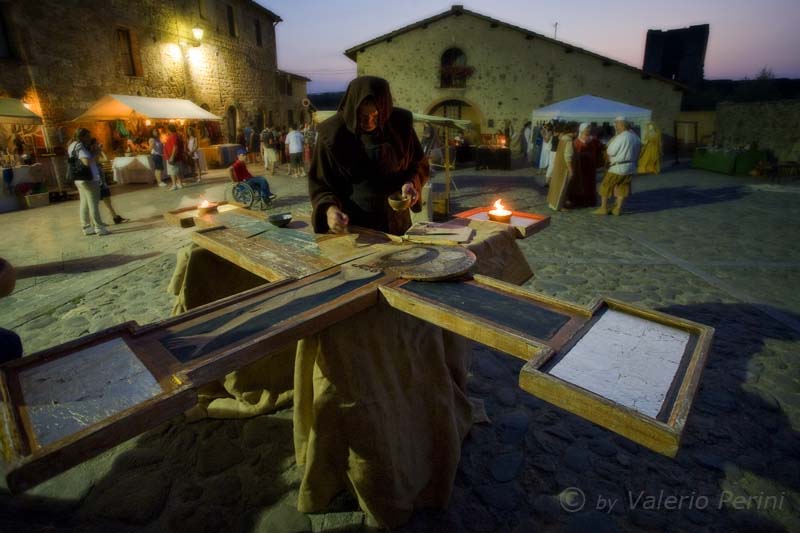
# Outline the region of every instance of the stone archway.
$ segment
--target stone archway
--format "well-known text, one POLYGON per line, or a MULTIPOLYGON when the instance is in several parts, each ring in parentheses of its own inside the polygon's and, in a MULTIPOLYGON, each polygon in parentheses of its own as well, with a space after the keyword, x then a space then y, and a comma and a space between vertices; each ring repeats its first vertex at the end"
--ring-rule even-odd
POLYGON ((484 122, 484 118, 483 114, 475 104, 464 98, 445 97, 437 100, 430 104, 427 109, 426 114, 464 120, 469 120, 472 124, 470 131, 466 132, 465 137, 473 144, 480 144, 481 127, 484 122))

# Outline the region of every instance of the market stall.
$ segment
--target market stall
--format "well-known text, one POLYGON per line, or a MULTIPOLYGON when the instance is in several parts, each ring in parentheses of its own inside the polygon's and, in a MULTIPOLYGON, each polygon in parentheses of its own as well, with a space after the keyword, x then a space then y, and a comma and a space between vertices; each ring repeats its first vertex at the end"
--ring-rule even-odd
MULTIPOLYGON (((184 137, 189 122, 204 121, 221 121, 219 117, 188 100, 171 98, 160 98, 125 95, 109 94, 100 99, 85 112, 73 120, 73 122, 115 121, 138 122, 139 129, 152 127, 157 121, 176 122, 184 128, 184 137)), ((148 153, 132 153, 121 157, 116 157, 112 163, 115 180, 121 183, 149 183, 155 181, 154 166, 148 153)), ((198 150, 201 171, 207 169, 206 157, 203 150, 198 150)))
MULTIPOLYGON (((21 157, 26 145, 23 137, 31 135, 33 130, 40 128, 43 123, 42 118, 26 108, 23 102, 17 99, 9 98, 0 98, 0 136, 4 142, 0 148, 3 183, 0 192, 0 212, 11 211, 19 208, 19 200, 16 193, 25 194, 34 193, 35 186, 46 182, 49 175, 50 168, 39 163, 29 164, 24 164, 21 157)), ((36 150, 35 143, 30 143, 34 153, 36 150)), ((39 196, 47 193, 39 191, 39 196)))
POLYGON ((444 170, 445 178, 444 191, 432 191, 431 187, 426 186, 422 193, 423 209, 428 220, 433 220, 435 214, 445 217, 449 214, 449 206, 450 190, 452 183, 451 171, 454 167, 449 148, 452 128, 462 132, 472 125, 470 121, 454 119, 444 117, 413 113, 413 122, 429 124, 436 127, 441 127, 444 131, 444 146, 448 147, 444 152, 443 162, 438 166, 444 170))
POLYGON ((625 117, 627 121, 637 127, 642 131, 647 122, 651 120, 651 110, 591 95, 585 95, 565 100, 534 110, 532 114, 532 124, 540 124, 556 120, 575 122, 586 122, 598 124, 608 123, 612 124, 615 118, 619 116, 625 117))

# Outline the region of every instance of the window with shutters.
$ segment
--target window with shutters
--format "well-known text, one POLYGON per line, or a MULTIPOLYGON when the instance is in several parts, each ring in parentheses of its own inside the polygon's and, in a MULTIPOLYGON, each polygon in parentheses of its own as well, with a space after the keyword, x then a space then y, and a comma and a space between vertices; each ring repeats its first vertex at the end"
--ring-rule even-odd
POLYGON ((116 30, 117 51, 119 60, 118 61, 124 75, 129 76, 139 77, 143 76, 137 36, 134 32, 127 28, 119 27, 116 30))
POLYGON ((228 27, 229 35, 233 37, 237 37, 237 31, 235 17, 235 11, 233 6, 227 3, 226 7, 228 27))
POLYGON ((5 22, 4 16, 2 12, 2 5, 0 5, 0 59, 9 59, 14 57, 12 51, 7 29, 8 28, 5 22))
POLYGON ((255 21, 254 19, 254 26, 256 42, 257 46, 262 47, 263 45, 262 31, 261 24, 260 20, 256 19, 255 21))

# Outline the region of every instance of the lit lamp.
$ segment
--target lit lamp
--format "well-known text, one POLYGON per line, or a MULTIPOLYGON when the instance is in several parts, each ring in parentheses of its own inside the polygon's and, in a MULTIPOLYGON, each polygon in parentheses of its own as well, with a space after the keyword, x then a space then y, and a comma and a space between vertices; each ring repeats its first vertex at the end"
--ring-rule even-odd
POLYGON ((218 203, 214 203, 210 202, 205 198, 198 206, 198 216, 202 216, 213 213, 217 212, 218 203))
POLYGON ((494 204, 494 209, 488 212, 489 219, 496 222, 509 223, 512 215, 512 211, 506 209, 499 198, 494 204))
POLYGON ((200 42, 202 39, 204 35, 204 30, 198 26, 194 26, 196 27, 192 28, 192 32, 193 38, 197 41, 197 45, 195 46, 199 46, 200 42))

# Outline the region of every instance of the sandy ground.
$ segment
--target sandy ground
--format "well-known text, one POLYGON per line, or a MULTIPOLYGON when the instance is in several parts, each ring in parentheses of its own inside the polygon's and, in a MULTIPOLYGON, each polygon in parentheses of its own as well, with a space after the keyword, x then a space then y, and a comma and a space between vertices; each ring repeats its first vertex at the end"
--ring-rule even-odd
MULTIPOLYGON (((584 305, 605 294, 716 327, 714 344, 677 458, 665 458, 522 392, 515 386, 520 361, 475 345, 469 393, 484 400, 491 423, 475 425, 465 441, 450 508, 444 511, 418 511, 405 531, 654 530, 800 530, 800 225, 800 184, 718 175, 677 167, 655 176, 637 178, 625 216, 596 218, 585 209, 552 214, 552 227, 519 243, 535 273, 528 288, 584 305), (577 513, 562 509, 560 497, 578 490, 586 497, 577 513), (672 495, 682 503, 670 507, 666 499, 672 495)), ((304 516, 294 509, 300 472, 293 461, 290 410, 254 419, 187 423, 180 418, 123 444, 19 496, 0 495, 0 530, 286 531, 363 529, 364 518, 353 499, 343 495, 327 514, 304 516)), ((192 230, 168 227, 160 216, 164 211, 197 203, 200 199, 223 200, 230 189, 221 172, 202 183, 174 192, 147 186, 113 187, 116 210, 133 222, 110 227, 113 236, 82 236, 75 202, 0 215, 0 254, 20 269, 16 292, 0 301, 0 326, 19 332, 28 354, 128 320, 143 324, 168 317, 173 299, 166 291, 177 249, 189 243, 192 230)), ((528 168, 506 172, 463 170, 456 173, 455 210, 485 205, 500 197, 517 210, 547 212, 541 181, 528 168)), ((270 211, 308 212, 305 180, 279 175, 269 179, 279 198, 270 211)))

